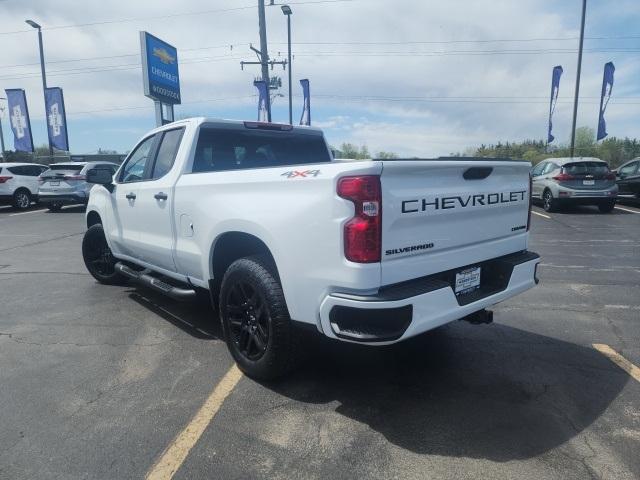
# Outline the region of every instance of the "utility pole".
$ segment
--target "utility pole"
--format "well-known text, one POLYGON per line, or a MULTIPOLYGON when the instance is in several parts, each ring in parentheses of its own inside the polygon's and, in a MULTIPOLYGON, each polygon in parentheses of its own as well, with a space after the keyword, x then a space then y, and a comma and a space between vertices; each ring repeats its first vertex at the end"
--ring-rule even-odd
MULTIPOLYGON (((258 57, 259 61, 255 62, 249 61, 240 61, 241 67, 243 70, 245 65, 261 65, 262 80, 266 82, 267 88, 271 89, 271 83, 269 77, 269 65, 273 70, 273 66, 277 64, 285 67, 287 63, 286 61, 277 61, 269 60, 268 51, 265 14, 265 4, 264 0, 259 0, 258 4, 259 24, 260 46, 260 50, 257 49, 250 45, 250 49, 254 51, 258 57)), ((268 122, 272 122, 271 109, 271 99, 269 93, 266 99, 268 118, 268 122)))
MULTIPOLYGON (((265 10, 265 0, 259 0, 258 4, 259 14, 259 29, 261 58, 262 72, 262 78, 268 87, 270 84, 268 66, 269 59, 268 52, 266 27, 265 10)), ((267 103, 267 110, 268 122, 272 122, 271 111, 271 106, 270 95, 267 95, 266 101, 267 103)))
POLYGON ((289 124, 293 125, 292 108, 292 63, 291 40, 291 19, 292 11, 289 5, 282 5, 281 9, 283 13, 287 18, 288 58, 289 69, 288 70, 288 84, 289 106, 289 124))
POLYGON ((573 112, 573 116, 570 151, 570 156, 574 158, 575 148, 575 139, 576 127, 578 104, 581 70, 585 26, 586 8, 586 0, 583 0, 582 5, 581 30, 579 44, 576 81, 575 88, 573 112))

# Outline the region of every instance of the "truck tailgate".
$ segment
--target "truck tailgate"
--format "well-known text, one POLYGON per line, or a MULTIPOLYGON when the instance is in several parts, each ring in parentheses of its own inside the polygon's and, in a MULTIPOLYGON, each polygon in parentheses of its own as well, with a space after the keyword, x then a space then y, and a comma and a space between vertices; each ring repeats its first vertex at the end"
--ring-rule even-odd
POLYGON ((382 193, 382 285, 388 285, 468 265, 526 249, 529 199, 529 163, 516 161, 439 159, 430 160, 384 161, 381 179, 382 193))

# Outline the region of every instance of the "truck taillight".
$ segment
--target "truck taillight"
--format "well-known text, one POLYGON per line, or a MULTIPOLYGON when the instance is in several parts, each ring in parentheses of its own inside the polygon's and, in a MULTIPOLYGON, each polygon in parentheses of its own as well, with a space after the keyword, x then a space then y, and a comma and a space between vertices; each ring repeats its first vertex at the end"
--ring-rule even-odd
POLYGON ((532 208, 532 176, 530 172, 529 177, 529 188, 528 192, 529 196, 528 210, 527 231, 531 230, 530 229, 531 222, 532 208))
POLYGON ((371 263, 380 262, 381 256, 382 204, 380 177, 373 175, 343 177, 338 181, 337 192, 339 196, 353 202, 355 209, 354 216, 344 225, 344 249, 345 257, 352 262, 363 263, 371 263))

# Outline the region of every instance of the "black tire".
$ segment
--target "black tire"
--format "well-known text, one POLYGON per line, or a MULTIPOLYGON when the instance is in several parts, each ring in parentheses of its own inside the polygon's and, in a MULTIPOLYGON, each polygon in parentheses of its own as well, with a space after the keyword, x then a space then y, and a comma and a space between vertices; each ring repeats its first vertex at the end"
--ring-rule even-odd
POLYGON ((102 224, 95 224, 88 229, 84 236, 82 244, 82 252, 85 265, 90 274, 100 283, 108 285, 123 285, 127 283, 127 278, 115 270, 116 259, 113 257, 106 240, 103 229, 102 224))
POLYGON ((48 207, 49 211, 53 212, 57 212, 60 211, 63 205, 63 203, 61 202, 50 202, 48 205, 48 207))
POLYGON ((613 210, 615 206, 616 202, 614 201, 608 201, 610 202, 599 203, 598 207, 601 213, 611 213, 613 210))
POLYGON ((553 195, 550 190, 545 190, 544 194, 543 195, 543 209, 547 212, 551 212, 555 211, 556 207, 556 203, 554 199, 553 195))
POLYGON ((291 370, 297 356, 297 343, 280 283, 273 264, 266 256, 253 256, 237 260, 230 265, 223 278, 219 298, 219 313, 227 345, 233 357, 241 370, 250 377, 261 380, 271 380, 284 375, 291 370))
POLYGON ((13 207, 20 210, 24 210, 29 208, 31 204, 32 200, 31 194, 28 190, 24 188, 20 188, 14 192, 12 202, 13 207))

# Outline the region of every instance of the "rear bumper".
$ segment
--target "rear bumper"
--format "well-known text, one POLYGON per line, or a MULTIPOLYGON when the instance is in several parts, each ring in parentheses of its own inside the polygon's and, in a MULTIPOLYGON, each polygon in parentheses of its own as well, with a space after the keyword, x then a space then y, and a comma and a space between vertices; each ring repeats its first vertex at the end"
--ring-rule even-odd
POLYGON ((560 186, 558 188, 554 195, 555 198, 562 202, 570 204, 596 204, 616 199, 618 194, 618 188, 616 184, 610 188, 602 190, 587 190, 573 189, 560 186))
POLYGON ((66 193, 57 193, 39 192, 39 201, 42 203, 50 203, 54 202, 71 203, 82 203, 86 204, 88 200, 88 196, 84 192, 66 193))
POLYGON ((438 274, 383 288, 377 295, 364 296, 335 293, 326 296, 320 307, 320 316, 323 332, 329 337, 348 341, 381 345, 393 343, 412 337, 496 304, 533 287, 537 282, 535 274, 540 259, 537 254, 530 252, 520 252, 477 264, 483 268, 483 274, 481 288, 472 293, 457 298, 452 287, 451 274, 455 279, 455 271, 438 274))

